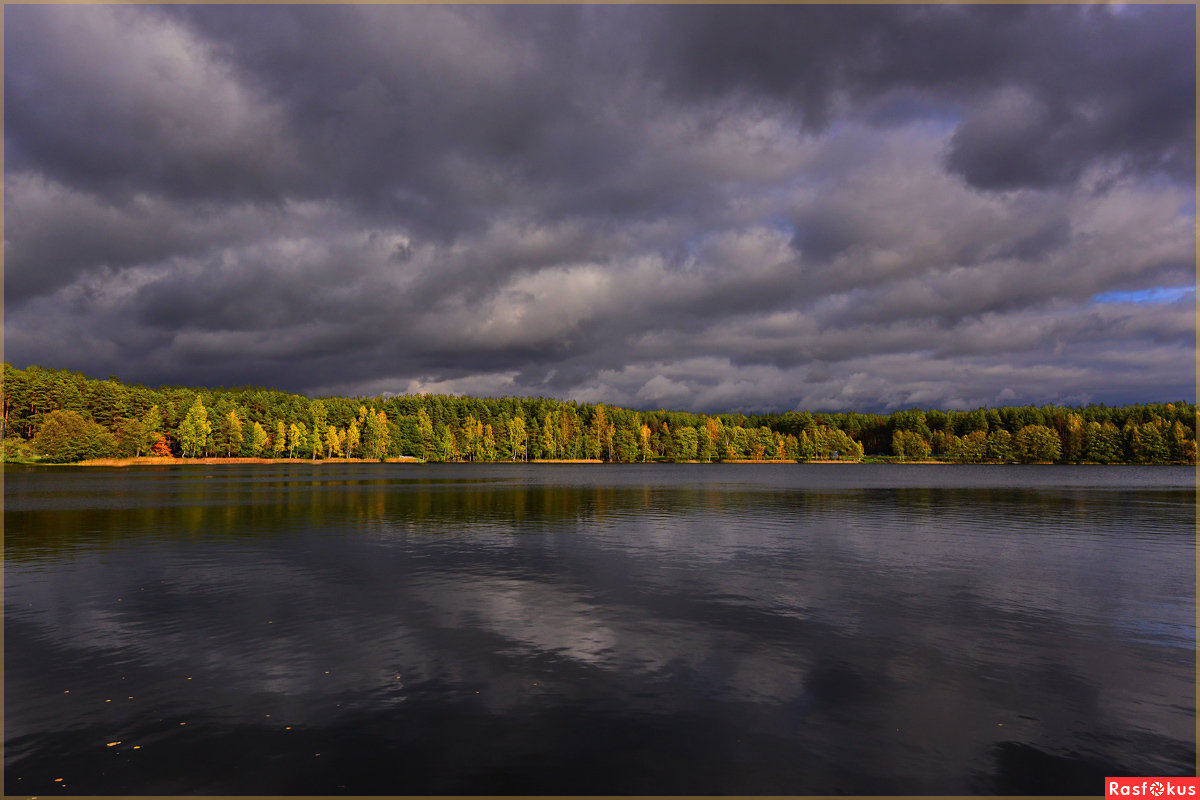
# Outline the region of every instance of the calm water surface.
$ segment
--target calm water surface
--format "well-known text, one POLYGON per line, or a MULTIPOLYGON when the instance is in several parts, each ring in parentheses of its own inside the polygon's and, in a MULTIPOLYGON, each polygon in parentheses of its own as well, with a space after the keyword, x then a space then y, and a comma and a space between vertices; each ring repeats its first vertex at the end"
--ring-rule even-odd
POLYGON ((1195 471, 1185 468, 832 465, 319 465, 97 469, 5 468, 5 794, 604 794, 1049 793, 1100 794, 1104 775, 1192 775, 1195 769, 1195 471))

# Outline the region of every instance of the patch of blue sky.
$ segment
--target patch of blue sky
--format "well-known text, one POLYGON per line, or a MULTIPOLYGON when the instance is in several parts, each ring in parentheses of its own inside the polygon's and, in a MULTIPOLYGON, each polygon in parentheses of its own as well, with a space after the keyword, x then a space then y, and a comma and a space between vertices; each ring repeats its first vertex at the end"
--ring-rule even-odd
POLYGON ((1097 294, 1092 298, 1093 302, 1104 303, 1120 303, 1159 304, 1175 302, 1196 293, 1196 286, 1181 286, 1179 287, 1155 287, 1147 289, 1128 291, 1113 291, 1097 294))
POLYGON ((956 104, 934 98, 928 95, 912 91, 893 91, 867 105, 863 113, 863 119, 872 125, 887 126, 903 125, 918 122, 941 132, 953 131, 962 121, 962 111, 956 104))

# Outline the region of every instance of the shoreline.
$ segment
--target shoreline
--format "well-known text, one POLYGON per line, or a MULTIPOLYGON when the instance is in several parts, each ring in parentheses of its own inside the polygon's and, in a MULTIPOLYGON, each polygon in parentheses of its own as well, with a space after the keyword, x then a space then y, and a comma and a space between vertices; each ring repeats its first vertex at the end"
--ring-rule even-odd
MULTIPOLYGON (((144 456, 140 457, 94 459, 60 463, 18 460, 3 463, 39 466, 107 467, 154 466, 208 466, 224 464, 320 465, 325 464, 417 464, 436 463, 459 464, 595 464, 600 465, 626 462, 607 462, 597 459, 543 459, 524 461, 473 462, 469 461, 427 462, 412 456, 389 457, 383 460, 358 458, 302 459, 239 457, 205 457, 195 458, 144 456)), ((877 461, 823 460, 815 459, 807 461, 738 459, 711 462, 691 461, 667 461, 627 462, 631 464, 760 464, 793 465, 811 464, 832 465, 867 464, 890 465, 1002 466, 1010 465, 1031 466, 1056 465, 1052 462, 1034 462, 1030 464, 1019 464, 1015 462, 958 462, 941 460, 899 461, 877 461)), ((1170 464, 1101 464, 1094 461, 1059 465, 1061 466, 1197 466, 1182 462, 1170 464)))
MULTIPOLYGON (((142 457, 89 459, 62 465, 71 466, 161 466, 189 465, 238 464, 277 464, 380 463, 378 459, 345 458, 323 459, 285 459, 250 457, 212 457, 186 458, 170 456, 146 456, 142 457)), ((414 457, 403 456, 385 459, 386 463, 424 463, 414 457)))

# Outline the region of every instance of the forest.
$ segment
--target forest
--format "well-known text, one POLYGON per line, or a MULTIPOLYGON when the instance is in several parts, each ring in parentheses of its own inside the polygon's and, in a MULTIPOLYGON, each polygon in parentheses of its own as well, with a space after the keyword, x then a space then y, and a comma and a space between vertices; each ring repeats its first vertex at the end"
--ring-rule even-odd
POLYGON ((253 457, 319 460, 353 458, 376 460, 406 456, 429 462, 489 462, 559 460, 595 460, 608 462, 825 461, 941 461, 963 463, 1032 463, 1155 464, 1196 462, 1196 404, 1183 402, 1106 407, 1018 406, 961 411, 913 408, 882 414, 846 412, 726 413, 710 415, 664 410, 649 411, 536 397, 485 398, 428 394, 374 397, 309 397, 258 387, 219 388, 149 387, 38 366, 16 369, 5 362, 0 390, 0 431, 5 461, 67 463, 90 459, 149 456, 198 457, 253 457))

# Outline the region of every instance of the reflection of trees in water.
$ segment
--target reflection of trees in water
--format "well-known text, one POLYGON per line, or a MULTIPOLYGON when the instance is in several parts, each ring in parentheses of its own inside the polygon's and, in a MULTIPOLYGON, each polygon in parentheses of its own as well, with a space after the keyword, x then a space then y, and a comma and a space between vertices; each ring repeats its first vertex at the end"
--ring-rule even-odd
POLYGON ((1187 490, 1139 490, 1134 493, 1073 488, 859 488, 843 490, 738 486, 704 483, 693 485, 527 485, 492 479, 364 479, 323 477, 319 472, 288 475, 200 475, 169 472, 159 475, 119 473, 108 495, 81 481, 79 492, 62 491, 38 497, 43 504, 64 507, 5 511, 7 557, 18 560, 81 546, 94 547, 134 538, 255 537, 284 535, 298 529, 347 531, 365 525, 382 526, 385 532, 411 535, 471 532, 472 526, 487 525, 490 532, 530 533, 646 515, 659 519, 697 515, 733 515, 752 525, 754 520, 789 521, 825 516, 847 519, 956 524, 965 522, 1006 526, 1021 520, 1042 524, 1120 518, 1135 514, 1190 513, 1193 500, 1187 490), (119 507, 84 508, 88 502, 119 507))

